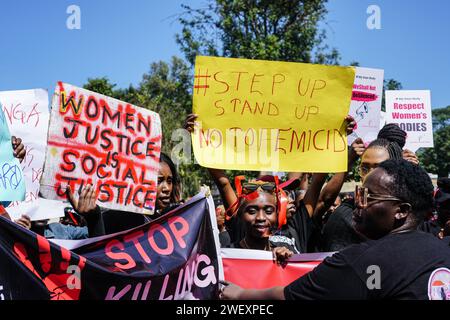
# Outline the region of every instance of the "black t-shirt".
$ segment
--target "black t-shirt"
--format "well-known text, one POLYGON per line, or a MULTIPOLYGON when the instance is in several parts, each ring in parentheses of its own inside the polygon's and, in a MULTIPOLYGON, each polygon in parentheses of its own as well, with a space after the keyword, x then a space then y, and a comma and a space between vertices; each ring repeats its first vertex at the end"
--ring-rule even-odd
POLYGON ((166 214, 179 206, 181 204, 171 204, 166 209, 161 212, 159 216, 155 215, 151 216, 131 212, 112 210, 97 206, 95 212, 85 215, 89 232, 89 237, 95 237, 125 231, 142 225, 153 220, 162 215, 166 214))
POLYGON ((312 219, 309 215, 307 210, 302 200, 298 208, 297 206, 296 212, 292 217, 292 218, 288 220, 286 229, 287 233, 286 235, 294 239, 296 247, 299 249, 300 253, 303 253, 316 251, 317 242, 319 233, 319 229, 315 225, 312 219))
POLYGON ((423 222, 419 225, 418 230, 432 234, 437 237, 441 230, 441 226, 439 225, 437 221, 433 220, 429 220, 423 222))
POLYGON ((311 272, 289 284, 284 290, 285 299, 418 299, 441 298, 446 295, 450 300, 450 251, 448 245, 429 234, 419 231, 411 231, 403 233, 388 235, 378 240, 369 240, 360 244, 353 245, 327 258, 311 272), (379 283, 375 280, 379 275, 379 283))
POLYGON ((226 231, 224 231, 219 233, 219 239, 220 245, 223 249, 224 248, 230 247, 231 243, 231 240, 228 232, 226 231))
POLYGON ((352 204, 344 202, 331 214, 326 224, 323 226, 321 240, 321 250, 325 252, 330 252, 339 251, 353 244, 358 244, 365 240, 354 229, 352 225, 352 216, 354 208, 352 204))

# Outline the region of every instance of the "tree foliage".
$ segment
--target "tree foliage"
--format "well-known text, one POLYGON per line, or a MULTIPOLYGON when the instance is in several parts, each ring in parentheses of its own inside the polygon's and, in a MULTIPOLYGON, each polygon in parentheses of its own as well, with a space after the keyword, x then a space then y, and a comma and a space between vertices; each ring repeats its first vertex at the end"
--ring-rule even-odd
POLYGON ((239 58, 273 60, 328 64, 337 64, 339 60, 339 52, 335 49, 330 50, 324 43, 326 36, 325 30, 319 28, 319 22, 323 20, 327 12, 325 5, 327 0, 319 0, 209 0, 204 8, 193 8, 187 5, 182 5, 186 12, 178 18, 183 27, 181 34, 177 35, 177 41, 186 58, 193 65, 196 55, 208 55, 239 58))
MULTIPOLYGON (((178 58, 173 57, 170 64, 162 61, 152 63, 148 72, 144 73, 141 81, 137 87, 130 86, 126 89, 116 89, 116 84, 110 82, 107 77, 89 79, 83 88, 96 92, 110 96, 135 105, 157 112, 160 116, 163 134, 162 151, 173 157, 171 153, 175 145, 181 142, 178 140, 172 141, 172 133, 177 129, 183 127, 183 123, 186 116, 192 109, 191 82, 190 68, 184 61, 178 58)), ((201 184, 211 184, 210 177, 205 169, 192 163, 178 165, 178 170, 183 179, 183 193, 185 197, 196 193, 201 184)))
POLYGON ((433 117, 434 143, 434 148, 428 148, 421 151, 418 155, 422 165, 428 172, 436 174, 441 177, 448 177, 450 173, 450 105, 445 108, 434 109, 432 112, 433 117))

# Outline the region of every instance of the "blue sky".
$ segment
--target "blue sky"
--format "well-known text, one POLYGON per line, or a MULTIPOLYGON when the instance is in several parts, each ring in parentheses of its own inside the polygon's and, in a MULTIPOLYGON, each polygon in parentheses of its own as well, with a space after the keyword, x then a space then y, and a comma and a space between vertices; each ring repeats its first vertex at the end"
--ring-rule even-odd
MULTIPOLYGON (((15 0, 11 1, 0 1, 0 90, 28 89, 41 87, 53 91, 56 82, 60 80, 77 85, 85 84, 87 78, 106 76, 120 87, 139 83, 143 73, 148 71, 151 62, 170 59, 173 55, 182 56, 175 41, 175 34, 181 29, 174 16, 182 12, 181 2, 197 7, 204 4, 204 0, 46 0, 15 0), (81 30, 70 30, 66 29, 67 7, 76 3, 81 9, 81 30)), ((433 107, 442 107, 450 105, 449 77, 450 73, 450 43, 448 35, 450 31, 450 1, 442 0, 330 0, 327 6, 329 13, 324 26, 328 34, 327 44, 340 50, 343 65, 357 60, 361 66, 385 69, 385 78, 394 78, 402 83, 404 89, 431 89, 433 107), (381 8, 381 30, 369 30, 366 26, 367 15, 366 10, 373 3, 381 8)))

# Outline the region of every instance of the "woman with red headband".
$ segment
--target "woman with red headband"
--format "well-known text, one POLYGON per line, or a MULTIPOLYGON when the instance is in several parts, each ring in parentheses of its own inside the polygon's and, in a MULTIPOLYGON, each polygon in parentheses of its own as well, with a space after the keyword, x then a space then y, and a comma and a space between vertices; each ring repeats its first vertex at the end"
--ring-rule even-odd
MULTIPOLYGON (((250 194, 246 194, 245 189, 240 183, 236 183, 237 195, 233 189, 229 180, 222 169, 208 169, 219 190, 228 214, 226 226, 230 235, 232 243, 237 247, 244 247, 249 244, 246 238, 249 230, 255 237, 258 233, 258 229, 266 235, 264 241, 259 240, 259 247, 266 248, 268 244, 267 229, 271 231, 279 229, 279 237, 285 235, 298 241, 294 242, 300 252, 307 252, 308 242, 309 235, 314 232, 305 232, 307 225, 312 226, 311 218, 313 214, 315 206, 326 176, 325 174, 314 174, 311 185, 302 200, 292 213, 293 219, 286 220, 287 210, 290 202, 294 202, 295 198, 290 201, 288 197, 277 184, 275 192, 277 196, 276 201, 268 196, 259 196, 249 200, 250 194), (276 204, 275 211, 277 218, 271 220, 266 212, 264 222, 257 222, 255 217, 251 217, 244 211, 248 208, 254 211, 259 209, 262 212, 265 206, 270 212, 270 206, 274 205, 273 200, 276 204), (240 219, 230 219, 230 216, 234 216, 238 211, 240 219), (264 223, 270 226, 262 226, 264 223), (273 226, 276 220, 276 227, 273 226)), ((193 132, 197 115, 189 114, 185 121, 185 129, 191 132, 193 132)), ((346 117, 347 125, 347 132, 351 133, 355 125, 353 118, 346 117)), ((262 189, 262 187, 258 187, 257 190, 262 189)))

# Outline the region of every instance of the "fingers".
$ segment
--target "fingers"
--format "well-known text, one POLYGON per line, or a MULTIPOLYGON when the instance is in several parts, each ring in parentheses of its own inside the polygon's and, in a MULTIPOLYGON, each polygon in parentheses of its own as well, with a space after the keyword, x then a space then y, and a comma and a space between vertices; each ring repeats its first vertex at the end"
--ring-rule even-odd
POLYGON ((404 151, 403 149, 402 155, 404 160, 408 161, 417 165, 419 164, 419 159, 418 159, 416 154, 413 152, 407 149, 405 149, 404 151))
POLYGON ((231 284, 229 282, 224 280, 220 280, 219 283, 219 298, 220 300, 224 300, 225 299, 224 292, 225 288, 231 284))
POLYGON ((91 185, 89 184, 87 184, 82 190, 79 197, 79 205, 80 213, 86 213, 87 209, 89 206, 89 202, 91 189, 91 185))
POLYGON ((278 247, 273 250, 273 254, 277 265, 281 265, 286 263, 286 262, 293 254, 293 252, 287 248, 285 247, 278 247))
POLYGON ((241 294, 242 290, 243 289, 238 286, 237 286, 232 283, 225 281, 220 281, 220 283, 224 286, 220 288, 219 293, 219 299, 224 300, 236 300, 240 299, 241 294))
POLYGON ((345 120, 347 123, 346 131, 348 136, 349 135, 352 134, 356 126, 356 122, 352 116, 348 115, 345 118, 345 120))
POLYGON ((187 131, 191 133, 194 131, 195 123, 195 122, 198 117, 198 115, 196 114, 189 114, 186 119, 185 122, 184 127, 187 131))
POLYGON ((75 199, 74 195, 71 189, 70 185, 67 185, 66 190, 66 194, 69 202, 73 208, 77 211, 78 211, 78 203, 77 199, 75 199))
POLYGON ((96 196, 95 189, 91 184, 87 184, 82 190, 78 201, 79 203, 78 208, 79 206, 78 212, 81 214, 87 214, 92 211, 95 210, 96 206, 96 196))
POLYGON ((13 149, 13 153, 16 158, 18 158, 22 163, 22 161, 24 158, 26 153, 24 145, 21 138, 18 138, 14 136, 12 136, 11 139, 13 149))
POLYGON ((30 228, 31 230, 31 221, 30 217, 26 215, 22 215, 18 220, 15 220, 16 223, 29 230, 30 228))
POLYGON ((96 206, 96 195, 94 187, 91 184, 90 189, 90 190, 87 194, 87 200, 88 198, 87 205, 87 211, 92 211, 96 206))
POLYGON ((226 286, 230 285, 231 283, 225 280, 220 280, 219 283, 226 286))
POLYGON ((365 150, 365 146, 363 140, 361 138, 357 138, 351 145, 354 151, 358 156, 362 156, 365 150))
POLYGON ((347 115, 344 119, 346 120, 344 121, 350 122, 354 121, 354 119, 351 115, 347 115))

